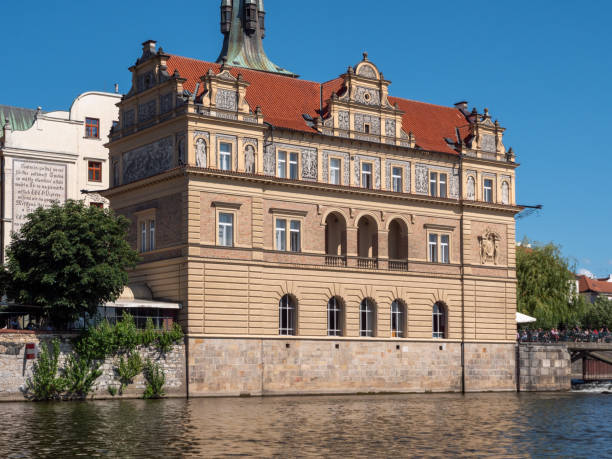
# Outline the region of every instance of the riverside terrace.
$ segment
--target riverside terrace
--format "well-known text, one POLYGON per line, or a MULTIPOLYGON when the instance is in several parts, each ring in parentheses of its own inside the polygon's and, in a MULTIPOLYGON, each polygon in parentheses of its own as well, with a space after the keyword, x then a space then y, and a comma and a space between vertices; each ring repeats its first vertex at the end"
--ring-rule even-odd
POLYGON ((599 330, 595 329, 594 330, 588 329, 575 328, 570 330, 564 330, 560 331, 555 329, 546 331, 540 329, 536 330, 524 330, 517 334, 517 338, 520 343, 557 343, 561 342, 582 343, 612 343, 612 334, 606 326, 599 330))

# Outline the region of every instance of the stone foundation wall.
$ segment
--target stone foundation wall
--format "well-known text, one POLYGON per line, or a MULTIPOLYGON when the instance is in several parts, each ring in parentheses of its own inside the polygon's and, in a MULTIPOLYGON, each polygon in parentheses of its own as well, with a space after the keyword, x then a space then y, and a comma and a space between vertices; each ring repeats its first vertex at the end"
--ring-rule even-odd
MULTIPOLYGON (((32 377, 32 370, 35 360, 26 360, 25 355, 26 343, 34 343, 40 350, 40 346, 49 344, 54 338, 60 339, 60 350, 59 369, 63 368, 66 357, 72 350, 71 340, 76 335, 67 335, 47 334, 28 332, 0 333, 0 401, 23 400, 28 378, 32 377)), ((171 351, 164 355, 152 349, 140 349, 139 351, 143 359, 149 358, 153 361, 159 363, 163 369, 166 377, 165 391, 168 396, 186 396, 185 373, 185 356, 184 345, 176 345, 171 351)), ((101 368, 103 374, 98 378, 94 387, 93 398, 103 398, 110 397, 108 386, 120 387, 115 371, 119 359, 115 357, 106 359, 101 368)), ((145 380, 141 373, 124 392, 124 397, 141 397, 145 387, 145 380)))
POLYGON ((521 344, 519 347, 519 357, 520 361, 519 374, 519 390, 528 392, 543 391, 569 391, 571 388, 571 379, 572 369, 571 358, 566 345, 562 344, 539 345, 537 344, 521 344))
MULTIPOLYGON (((190 396, 221 396, 340 393, 425 392, 461 392, 461 345, 456 343, 356 340, 261 339, 217 338, 188 338, 188 375, 190 396)), ((466 344, 466 389, 470 391, 516 391, 515 368, 515 344, 466 344)))

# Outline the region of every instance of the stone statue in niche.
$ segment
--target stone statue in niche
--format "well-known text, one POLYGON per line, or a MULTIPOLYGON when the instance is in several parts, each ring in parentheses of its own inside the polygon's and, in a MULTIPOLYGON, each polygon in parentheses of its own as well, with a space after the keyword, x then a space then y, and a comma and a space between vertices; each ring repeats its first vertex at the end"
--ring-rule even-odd
POLYGON ((499 245, 501 238, 498 234, 493 232, 488 228, 482 235, 478 237, 480 248, 480 252, 481 264, 485 264, 492 261, 495 265, 499 265, 499 258, 500 254, 499 245))
POLYGON ((248 173, 255 173, 255 150, 253 146, 251 145, 247 145, 245 151, 245 172, 248 173))
POLYGON ((178 165, 182 165, 186 164, 185 151, 185 139, 181 137, 178 141, 178 165))
POLYGON ((467 181, 467 199, 470 200, 475 200, 475 182, 474 177, 470 176, 467 181))
POLYGON ((195 145, 196 153, 196 166, 203 168, 207 167, 207 161, 206 144, 205 140, 200 138, 196 142, 196 147, 195 145))

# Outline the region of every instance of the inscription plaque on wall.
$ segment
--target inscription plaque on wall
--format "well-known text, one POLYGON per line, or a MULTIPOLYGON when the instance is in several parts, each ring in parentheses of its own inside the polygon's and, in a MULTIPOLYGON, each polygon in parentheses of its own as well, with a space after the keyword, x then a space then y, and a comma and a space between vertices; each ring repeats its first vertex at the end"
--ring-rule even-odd
POLYGON ((65 164, 58 164, 34 161, 13 160, 13 223, 12 227, 14 232, 19 232, 22 226, 27 221, 27 216, 39 207, 47 208, 57 201, 62 202, 66 201, 66 181, 67 169, 65 164))

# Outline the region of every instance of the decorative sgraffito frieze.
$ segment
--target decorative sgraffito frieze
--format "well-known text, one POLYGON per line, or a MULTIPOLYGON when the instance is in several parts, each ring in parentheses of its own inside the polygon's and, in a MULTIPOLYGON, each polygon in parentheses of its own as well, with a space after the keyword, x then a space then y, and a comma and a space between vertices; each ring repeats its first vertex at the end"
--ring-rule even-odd
POLYGON ((459 197, 459 180, 460 182, 459 170, 455 168, 453 168, 451 173, 450 196, 451 198, 458 199, 459 197))
POLYGON ((385 124, 385 135, 388 137, 395 137, 396 135, 396 121, 393 119, 386 119, 385 124))
POLYGON ((152 100, 145 103, 138 105, 138 122, 140 123, 145 122, 156 116, 156 111, 157 105, 156 100, 152 100))
POLYGON ((367 64, 365 64, 360 66, 357 73, 359 76, 363 76, 363 77, 376 79, 377 77, 376 72, 372 66, 367 64))
POLYGON ((480 249, 480 258, 481 264, 493 263, 495 265, 499 265, 500 250, 499 248, 501 239, 500 235, 487 228, 484 233, 480 236, 478 238, 480 249))
POLYGON ((232 90, 223 89, 219 88, 217 90, 215 103, 218 108, 230 111, 237 111, 237 92, 232 90))
POLYGON ((365 124, 370 124, 370 134, 376 135, 380 135, 381 129, 381 122, 380 117, 358 113, 356 113, 354 117, 354 130, 358 132, 365 132, 365 124))
POLYGON ((310 181, 316 181, 318 176, 318 171, 317 150, 308 148, 301 148, 302 155, 302 179, 310 181))
POLYGON ((486 152, 495 153, 496 151, 496 144, 494 135, 488 134, 482 134, 481 139, 480 146, 482 150, 486 152))
POLYGON ((157 141, 130 151, 123 153, 122 157, 123 167, 123 178, 122 183, 125 184, 155 175, 170 169, 173 162, 173 137, 167 137, 157 141))
POLYGON ((328 150, 322 150, 322 173, 323 175, 322 180, 327 183, 329 183, 329 156, 342 157, 343 179, 343 185, 348 186, 350 182, 350 157, 348 153, 328 150))
POLYGON ((128 128, 134 125, 135 123, 135 113, 134 109, 132 109, 124 111, 123 116, 123 126, 124 128, 128 128))
POLYGON ((347 111, 339 111, 338 113, 338 117, 339 129, 345 130, 349 130, 350 128, 350 121, 349 112, 347 111))
POLYGON ((355 101, 367 105, 376 106, 380 106, 380 95, 378 90, 373 88, 357 87, 355 94, 355 101))
POLYGON ((160 113, 163 114, 168 112, 172 110, 172 104, 174 96, 174 94, 173 93, 170 93, 160 96, 160 113))
POLYGON ((209 132, 196 130, 193 134, 193 139, 195 140, 200 137, 204 138, 208 143, 210 140, 210 136, 209 132))
POLYGON ((416 164, 415 169, 415 192, 421 194, 428 194, 428 166, 421 164, 416 164))
POLYGON ((410 181, 411 163, 406 161, 386 160, 386 190, 392 190, 391 181, 391 167, 402 167, 403 171, 403 178, 404 192, 410 193, 411 185, 410 181))
POLYGON ((323 125, 326 127, 332 128, 333 126, 334 118, 331 116, 324 120, 323 125))

